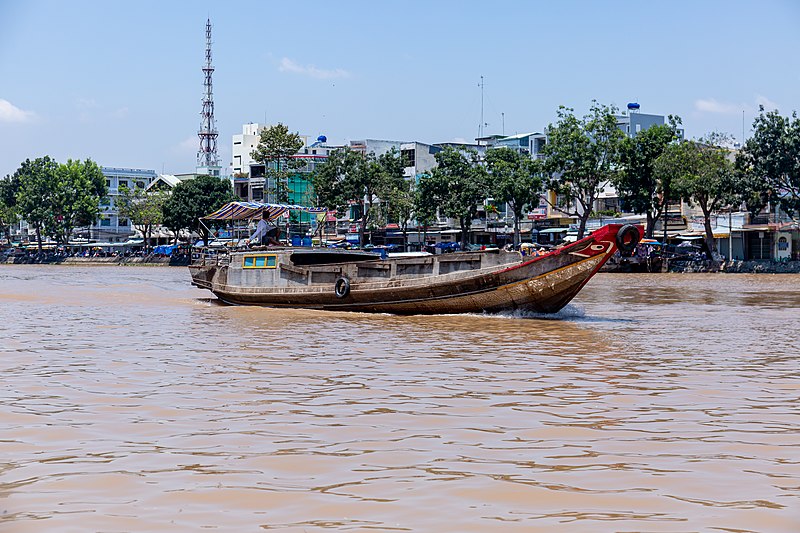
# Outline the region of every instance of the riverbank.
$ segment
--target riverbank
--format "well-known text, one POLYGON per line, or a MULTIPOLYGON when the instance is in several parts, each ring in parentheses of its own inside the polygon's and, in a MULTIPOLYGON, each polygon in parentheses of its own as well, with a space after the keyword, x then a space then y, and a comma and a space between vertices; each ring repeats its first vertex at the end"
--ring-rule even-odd
POLYGON ((666 270, 675 273, 729 273, 752 274, 796 274, 800 273, 800 261, 779 262, 775 261, 728 261, 720 263, 716 263, 711 261, 679 261, 670 261, 666 270))
MULTIPOLYGON (((665 271, 672 273, 730 273, 753 274, 800 274, 800 261, 779 262, 773 261, 735 261, 724 262, 720 264, 706 261, 672 260, 665 271)), ((190 259, 184 256, 170 257, 160 257, 151 255, 142 257, 47 257, 43 259, 32 256, 10 258, 5 261, 0 261, 0 265, 43 264, 85 266, 188 266, 190 259)), ((645 265, 636 264, 634 269, 627 262, 616 263, 608 262, 601 271, 617 273, 642 273, 645 265)))
POLYGON ((16 265, 33 264, 71 265, 76 266, 187 266, 191 259, 187 257, 160 257, 154 256, 132 257, 56 257, 37 258, 32 256, 27 257, 10 258, 5 261, 1 261, 0 264, 16 265))

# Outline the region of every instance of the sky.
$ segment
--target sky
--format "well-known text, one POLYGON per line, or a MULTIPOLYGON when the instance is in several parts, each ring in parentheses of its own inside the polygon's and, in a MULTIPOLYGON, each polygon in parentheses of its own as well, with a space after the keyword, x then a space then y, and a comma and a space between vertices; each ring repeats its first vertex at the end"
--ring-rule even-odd
POLYGON ((788 114, 800 107, 800 2, 793 0, 729 1, 524 1, 499 3, 467 0, 307 2, 175 0, 99 1, 0 0, 0 177, 13 173, 25 159, 48 155, 59 161, 90 158, 104 166, 151 169, 159 173, 194 172, 199 141, 206 18, 213 24, 213 82, 219 153, 224 166, 230 165, 232 138, 247 123, 282 123, 306 136, 326 135, 332 144, 367 138, 424 142, 471 141, 478 135, 481 118, 481 75, 484 79, 483 100, 484 133, 510 134, 541 131, 554 121, 560 104, 585 114, 593 100, 624 108, 628 102, 639 102, 643 113, 681 116, 687 137, 699 137, 713 131, 727 132, 738 140, 748 135, 759 105, 788 114))

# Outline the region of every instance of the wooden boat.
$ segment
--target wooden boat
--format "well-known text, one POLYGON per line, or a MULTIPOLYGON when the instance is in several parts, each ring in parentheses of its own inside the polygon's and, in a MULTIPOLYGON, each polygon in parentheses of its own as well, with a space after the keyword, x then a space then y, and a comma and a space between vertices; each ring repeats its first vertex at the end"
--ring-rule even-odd
POLYGON ((493 250, 415 256, 401 255, 383 258, 378 254, 361 251, 282 247, 238 251, 220 255, 202 255, 189 267, 194 286, 209 290, 222 301, 230 304, 293 308, 402 314, 423 314, 495 312, 520 309, 546 313, 557 312, 570 301, 616 250, 631 251, 641 237, 638 226, 611 224, 599 229, 583 239, 539 256, 525 256, 515 251, 493 250))

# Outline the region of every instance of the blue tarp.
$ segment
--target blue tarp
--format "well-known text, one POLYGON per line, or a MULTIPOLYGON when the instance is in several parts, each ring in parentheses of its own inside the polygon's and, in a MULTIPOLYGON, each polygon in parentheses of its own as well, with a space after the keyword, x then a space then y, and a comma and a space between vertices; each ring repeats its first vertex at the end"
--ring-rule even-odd
POLYGON ((176 245, 160 245, 153 248, 153 253, 158 254, 162 254, 167 256, 171 256, 171 254, 179 247, 176 245))

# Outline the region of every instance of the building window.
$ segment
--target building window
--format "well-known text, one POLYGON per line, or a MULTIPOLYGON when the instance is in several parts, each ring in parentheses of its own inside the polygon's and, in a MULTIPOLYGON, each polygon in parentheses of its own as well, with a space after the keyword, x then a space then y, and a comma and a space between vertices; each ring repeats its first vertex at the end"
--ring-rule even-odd
POLYGON ((145 183, 142 181, 136 181, 135 184, 136 187, 139 188, 145 188, 145 183))
POLYGON ((121 227, 127 227, 128 225, 128 220, 125 218, 120 218, 118 221, 118 226, 121 227))
POLYGON ((103 227, 110 227, 111 225, 111 219, 109 218, 102 218, 100 221, 100 226, 103 227))
POLYGON ((106 186, 107 188, 111 188, 111 181, 110 179, 106 179, 106 186))
POLYGON ((118 185, 119 188, 125 187, 126 189, 128 186, 128 181, 126 180, 119 180, 118 185))
POLYGON ((401 161, 403 161, 403 167, 415 167, 415 150, 413 149, 401 150, 401 161))
POLYGON ((635 127, 636 133, 642 132, 641 131, 641 124, 636 124, 635 127))

